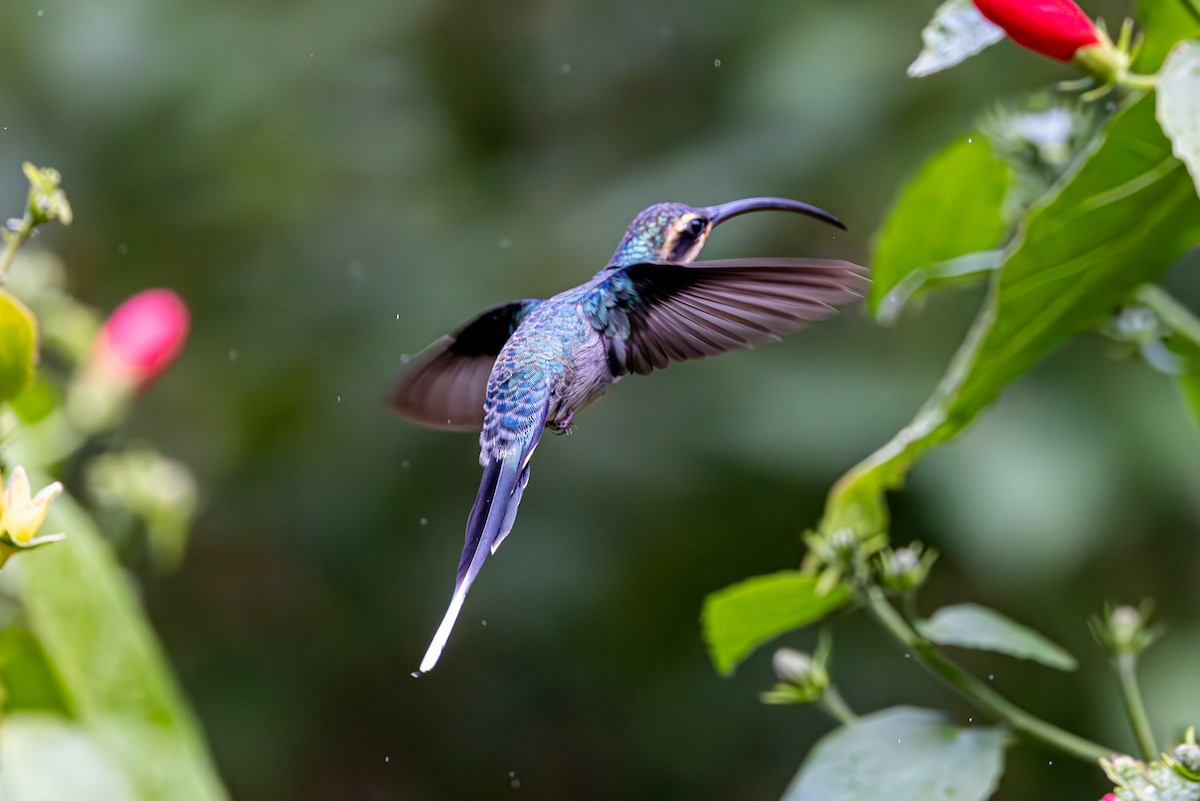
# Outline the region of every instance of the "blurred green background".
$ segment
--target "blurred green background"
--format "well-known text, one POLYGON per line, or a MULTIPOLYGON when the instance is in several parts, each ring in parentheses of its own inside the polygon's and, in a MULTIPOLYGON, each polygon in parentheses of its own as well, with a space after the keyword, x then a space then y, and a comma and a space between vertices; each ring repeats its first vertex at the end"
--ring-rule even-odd
MULTIPOLYGON (((851 225, 846 235, 786 215, 757 215, 720 228, 706 255, 811 255, 868 260, 870 236, 900 183, 929 154, 997 105, 1071 73, 1005 43, 956 70, 917 82, 903 76, 934 3, 518 0, 220 2, 19 0, 6 4, 0 29, 0 208, 18 211, 25 191, 21 160, 59 167, 76 213, 73 227, 46 231, 37 243, 62 256, 77 294, 104 309, 148 285, 175 287, 194 308, 194 334, 182 360, 144 400, 127 434, 152 439, 197 470, 206 500, 182 569, 164 577, 132 558, 150 612, 236 799, 776 799, 826 722, 815 710, 760 706, 755 696, 772 682, 766 653, 725 681, 709 667, 696 623, 702 596, 737 580, 797 564, 800 531, 818 517, 827 486, 906 422, 931 389, 976 308, 979 291, 948 292, 883 330, 857 311, 768 347, 628 381, 579 420, 576 435, 544 442, 514 535, 486 568, 438 670, 410 678, 448 600, 465 518, 479 480, 475 437, 423 431, 388 415, 379 401, 401 359, 489 304, 557 292, 599 269, 635 211, 662 199, 707 204, 760 193, 793 196, 831 209, 851 225)), ((1018 384, 959 443, 931 454, 894 502, 896 540, 922 539, 944 552, 924 604, 975 599, 1040 628, 1084 659, 1076 676, 974 654, 967 661, 1017 701, 1107 744, 1131 749, 1105 663, 1084 622, 1105 601, 1155 597, 1171 635, 1145 658, 1146 689, 1165 736, 1200 720, 1197 578, 1200 561, 1200 443, 1169 383, 1090 337, 1059 351, 1018 384)), ((838 621, 834 676, 860 712, 903 701, 967 711, 857 617, 838 621)), ((1106 789, 1098 771, 1029 746, 1015 750, 999 797, 1094 798, 1106 789)), ((1196 259, 1172 272, 1170 287, 1193 308, 1200 307, 1196 259)), ((1131 4, 1087 3, 1115 23, 1131 4)))

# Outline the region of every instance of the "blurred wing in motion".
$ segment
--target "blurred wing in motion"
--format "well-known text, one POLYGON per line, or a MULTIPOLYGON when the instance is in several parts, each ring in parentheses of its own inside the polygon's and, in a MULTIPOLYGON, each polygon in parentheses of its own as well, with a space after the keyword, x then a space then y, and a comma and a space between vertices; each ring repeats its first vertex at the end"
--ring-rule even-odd
POLYGON ((605 336, 613 373, 644 373, 665 367, 671 362, 710 356, 776 339, 811 322, 827 319, 836 313, 836 307, 861 298, 869 279, 865 268, 848 262, 804 259, 755 259, 682 263, 641 263, 615 271, 608 291, 613 299, 598 327, 605 336))
POLYGON ((386 399, 387 406, 399 416, 417 424, 445 430, 479 431, 483 423, 483 409, 488 377, 499 351, 521 322, 541 300, 525 299, 489 309, 452 333, 442 337, 416 356, 406 367, 386 399))

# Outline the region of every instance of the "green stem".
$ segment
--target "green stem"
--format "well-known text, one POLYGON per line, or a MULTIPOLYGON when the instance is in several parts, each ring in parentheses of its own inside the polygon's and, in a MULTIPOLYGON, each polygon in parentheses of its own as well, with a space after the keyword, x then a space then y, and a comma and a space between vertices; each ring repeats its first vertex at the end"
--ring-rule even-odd
POLYGON ((892 606, 878 587, 869 587, 864 590, 866 606, 874 618, 894 637, 912 652, 925 667, 946 682, 960 695, 978 708, 1008 723, 1014 729, 1037 741, 1088 762, 1110 756, 1114 751, 1059 728, 1018 707, 990 687, 943 656, 932 643, 919 635, 892 606))
POLYGON ((0 284, 4 284, 9 269, 17 252, 29 239, 35 226, 31 216, 26 214, 17 229, 8 233, 5 238, 6 244, 4 251, 0 256, 0 284))
POLYGON ((826 687, 818 704, 826 712, 842 724, 847 725, 857 720, 858 716, 849 706, 834 685, 826 687))
POLYGON ((1134 297, 1137 302, 1151 309, 1161 321, 1177 335, 1188 340, 1195 345, 1200 346, 1200 320, 1191 311, 1176 300, 1160 286, 1145 283, 1136 290, 1134 297))
POLYGON ((1113 661, 1119 680, 1125 707, 1143 756, 1148 761, 1154 759, 1160 754, 1143 701, 1136 675, 1137 653, 1118 653, 1113 661))

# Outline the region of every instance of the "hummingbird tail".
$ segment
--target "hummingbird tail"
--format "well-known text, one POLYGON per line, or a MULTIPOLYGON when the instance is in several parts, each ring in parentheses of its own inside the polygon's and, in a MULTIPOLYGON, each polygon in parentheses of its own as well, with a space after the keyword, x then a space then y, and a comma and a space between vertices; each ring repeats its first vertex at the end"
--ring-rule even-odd
POLYGON ((433 669, 445 646, 470 588, 488 556, 495 552, 512 527, 520 500, 529 476, 528 458, 537 440, 529 446, 501 459, 492 459, 484 466, 484 473, 478 493, 467 522, 466 539, 457 572, 454 591, 449 607, 420 664, 422 674, 433 669))

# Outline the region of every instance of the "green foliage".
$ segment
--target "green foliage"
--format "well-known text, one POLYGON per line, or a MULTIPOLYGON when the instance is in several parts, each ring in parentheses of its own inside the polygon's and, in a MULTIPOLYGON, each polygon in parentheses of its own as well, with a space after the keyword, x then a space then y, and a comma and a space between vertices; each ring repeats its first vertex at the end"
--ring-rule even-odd
POLYGON ((171 678, 162 655, 123 572, 87 515, 66 496, 52 506, 48 526, 70 533, 66 542, 21 556, 21 595, 32 629, 74 703, 77 723, 120 771, 136 791, 129 798, 144 801, 167 799, 174 801, 210 801, 225 798, 195 724, 171 678))
POLYGON ((70 714, 70 703, 35 637, 27 630, 11 626, 0 634, 0 680, 4 689, 3 707, 6 714, 18 710, 33 710, 54 712, 60 714, 70 714))
POLYGON ((993 794, 1003 769, 1003 753, 1009 738, 1004 728, 955 726, 936 711, 899 707, 865 716, 827 735, 812 749, 782 801, 981 801, 993 794))
POLYGON ((1006 164, 996 156, 988 139, 976 132, 960 139, 926 162, 917 175, 903 190, 878 234, 872 266, 872 282, 869 298, 870 310, 878 316, 889 293, 900 283, 919 271, 929 271, 943 262, 994 247, 1000 243, 1005 230, 1002 205, 1011 179, 1006 164))
POLYGON ((1178 381, 1179 389, 1193 421, 1198 431, 1200 431, 1200 373, 1192 373, 1180 377, 1178 381))
POLYGON ((883 491, 900 486, 909 468, 925 450, 956 435, 1012 381, 1064 340, 1103 321, 1138 284, 1155 280, 1200 236, 1200 204, 1182 165, 1174 157, 1155 120, 1153 97, 1134 99, 1113 118, 1097 145, 1057 189, 1030 208, 1022 233, 1008 248, 1008 255, 995 280, 987 304, 935 392, 908 427, 841 479, 831 492, 823 530, 851 529, 868 533, 885 530, 888 521, 883 491))
POLYGON ((1200 193, 1200 41, 1187 41, 1180 43, 1173 49, 1163 65, 1159 79, 1157 115, 1163 130, 1172 141, 1175 156, 1186 164, 1200 193))
POLYGON ((1141 0, 1137 12, 1137 19, 1143 30, 1143 39, 1134 66, 1139 72, 1149 73, 1159 69, 1169 53, 1179 41, 1200 36, 1200 12, 1196 11, 1192 0, 1141 0))
POLYGON ((171 799, 169 794, 148 795, 136 792, 111 758, 89 733, 64 718, 55 715, 24 712, 6 716, 0 730, 0 797, 17 801, 130 801, 146 798, 171 799))
POLYGON ((1077 661, 1072 655, 1040 634, 1007 618, 996 611, 974 604, 967 603, 940 608, 930 619, 916 623, 917 632, 936 644, 991 651, 1038 662, 1060 670, 1071 671, 1077 668, 1077 661))
POLYGON ((36 358, 36 329, 32 315, 23 304, 6 291, 0 289, 0 401, 14 398, 28 385, 33 375, 36 358))
POLYGON ((935 12, 933 17, 922 32, 923 49, 916 60, 908 67, 909 77, 923 77, 950 68, 1005 38, 1004 31, 983 17, 970 0, 946 0, 935 12))
POLYGON ((749 579, 709 595, 705 600, 702 616, 702 629, 714 665, 720 673, 728 675, 759 646, 783 633, 815 621, 846 603, 852 594, 846 586, 838 586, 824 594, 817 594, 817 578, 795 571, 783 571, 749 579))

